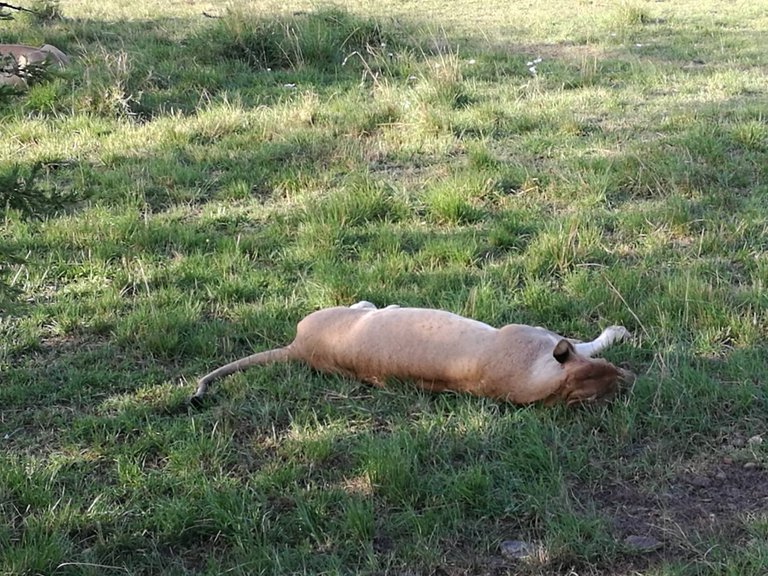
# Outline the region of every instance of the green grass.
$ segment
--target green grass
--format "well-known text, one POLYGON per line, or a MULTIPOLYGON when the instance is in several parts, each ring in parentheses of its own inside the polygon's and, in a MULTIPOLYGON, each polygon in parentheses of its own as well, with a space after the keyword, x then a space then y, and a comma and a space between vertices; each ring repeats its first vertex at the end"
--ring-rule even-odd
POLYGON ((0 325, 0 574, 534 574, 761 575, 768 572, 768 451, 755 437, 767 435, 768 291, 768 120, 765 110, 768 19, 759 3, 714 0, 601 4, 550 0, 532 5, 423 2, 292 4, 291 11, 253 0, 230 12, 216 4, 99 3, 65 0, 43 20, 22 16, 1 24, 4 42, 53 43, 72 56, 73 64, 20 94, 0 93, 1 276, 17 293, 5 291, 0 325), (460 395, 430 395, 400 384, 381 390, 293 365, 252 370, 217 383, 207 410, 191 412, 185 404, 197 377, 229 359, 290 342, 296 321, 316 308, 359 301, 445 308, 498 326, 513 321, 545 326, 574 337, 593 338, 607 324, 625 324, 636 338, 606 354, 640 375, 634 388, 611 404, 579 409, 507 406, 460 395), (499 544, 515 538, 536 543, 538 558, 517 563, 502 556, 499 544), (628 535, 651 535, 664 545, 652 554, 634 551, 623 543, 628 535))

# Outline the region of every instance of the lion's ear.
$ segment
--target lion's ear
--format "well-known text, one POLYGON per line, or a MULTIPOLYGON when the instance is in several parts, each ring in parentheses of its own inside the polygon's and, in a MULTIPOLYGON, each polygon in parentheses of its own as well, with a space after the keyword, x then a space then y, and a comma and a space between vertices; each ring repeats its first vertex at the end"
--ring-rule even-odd
POLYGON ((569 341, 565 339, 561 339, 554 348, 553 353, 554 358, 561 364, 565 363, 569 358, 574 351, 573 345, 569 341))

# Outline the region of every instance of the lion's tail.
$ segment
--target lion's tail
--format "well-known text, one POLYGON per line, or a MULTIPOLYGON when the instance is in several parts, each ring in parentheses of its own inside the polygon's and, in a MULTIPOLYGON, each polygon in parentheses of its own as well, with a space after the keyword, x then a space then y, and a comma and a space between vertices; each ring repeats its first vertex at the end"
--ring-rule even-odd
POLYGON ((256 353, 224 365, 202 377, 198 382, 197 390, 190 400, 194 404, 199 404, 202 398, 206 393, 211 382, 228 375, 248 368, 252 366, 261 365, 277 362, 283 362, 291 359, 291 348, 289 346, 279 348, 256 353))

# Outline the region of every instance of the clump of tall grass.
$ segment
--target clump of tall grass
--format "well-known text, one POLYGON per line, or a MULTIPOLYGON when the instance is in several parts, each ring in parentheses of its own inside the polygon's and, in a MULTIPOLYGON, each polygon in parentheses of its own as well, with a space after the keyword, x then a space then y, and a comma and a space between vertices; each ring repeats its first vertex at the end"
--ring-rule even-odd
POLYGON ((291 16, 267 19, 245 12, 231 11, 214 26, 200 33, 195 41, 206 48, 206 52, 215 59, 238 60, 257 70, 269 71, 313 68, 321 72, 334 72, 346 63, 353 65, 359 60, 349 57, 357 53, 364 57, 360 59, 367 62, 368 56, 383 56, 394 58, 394 50, 404 45, 403 36, 394 26, 388 27, 371 18, 362 18, 337 9, 325 9, 291 16))
POLYGON ((34 0, 30 7, 34 14, 34 19, 40 23, 45 23, 62 19, 62 13, 59 0, 34 0))
POLYGON ((82 82, 83 86, 72 103, 75 111, 89 113, 104 117, 129 118, 136 115, 136 107, 141 89, 137 82, 137 76, 134 72, 134 61, 125 50, 111 50, 99 45, 99 48, 88 53, 81 60, 84 69, 82 82))
POLYGON ((650 23, 652 19, 648 10, 636 3, 622 2, 617 8, 613 15, 614 21, 618 24, 625 26, 637 26, 650 23))

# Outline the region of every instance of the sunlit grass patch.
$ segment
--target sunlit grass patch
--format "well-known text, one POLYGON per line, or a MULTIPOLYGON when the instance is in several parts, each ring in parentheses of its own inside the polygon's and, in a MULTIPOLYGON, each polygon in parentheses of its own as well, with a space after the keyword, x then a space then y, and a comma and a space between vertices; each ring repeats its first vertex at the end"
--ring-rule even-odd
POLYGON ((482 173, 479 177, 474 175, 467 177, 450 178, 433 184, 424 192, 424 199, 428 215, 434 223, 455 224, 465 225, 473 223, 482 219, 483 213, 480 207, 481 197, 486 193, 487 183, 482 180, 482 173))

